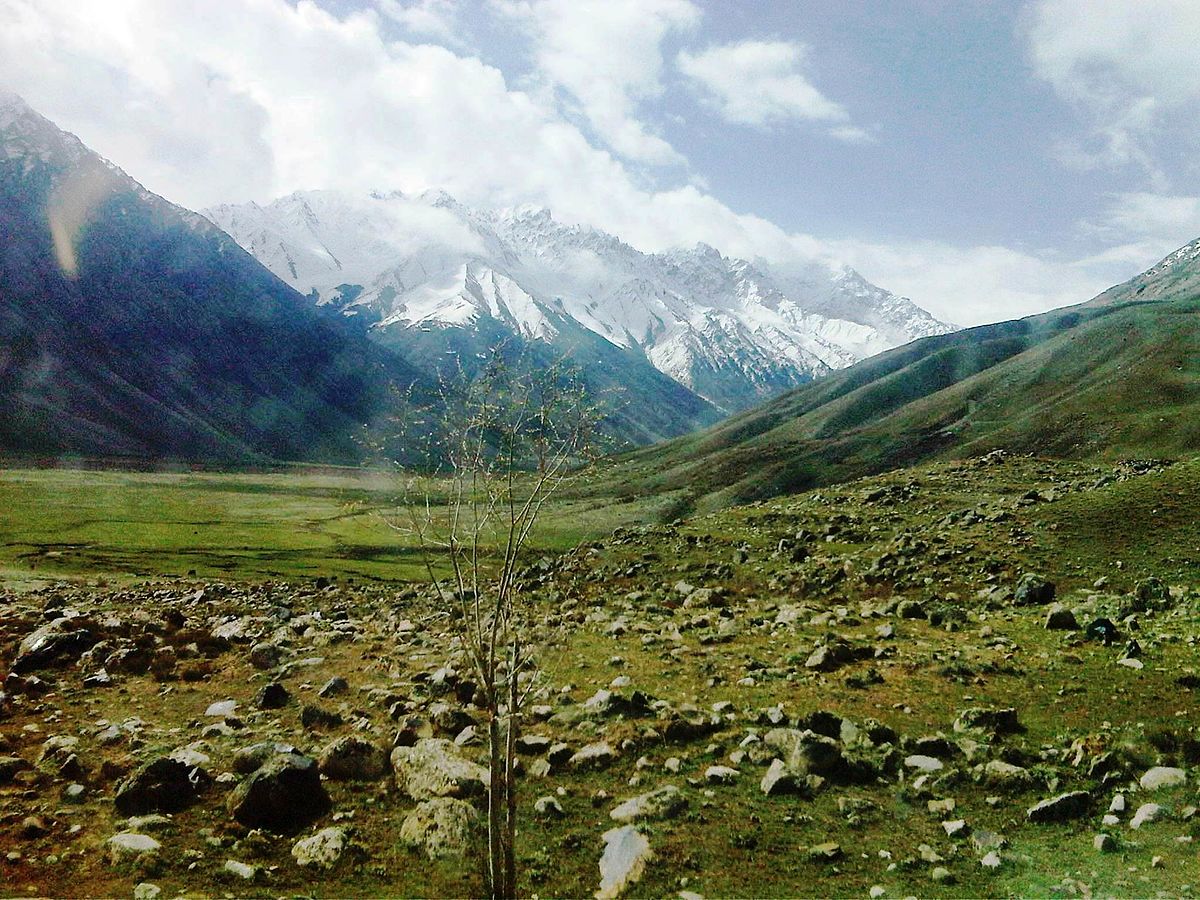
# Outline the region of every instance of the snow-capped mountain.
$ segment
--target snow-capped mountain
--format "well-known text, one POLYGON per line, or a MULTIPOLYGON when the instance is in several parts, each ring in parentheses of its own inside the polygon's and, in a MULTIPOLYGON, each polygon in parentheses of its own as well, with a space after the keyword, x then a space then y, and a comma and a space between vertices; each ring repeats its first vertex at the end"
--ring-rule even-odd
POLYGON ((265 206, 250 204, 217 207, 204 213, 277 275, 322 305, 334 304, 347 314, 367 317, 378 335, 404 346, 404 334, 486 329, 549 345, 568 342, 566 332, 584 330, 625 351, 628 358, 646 362, 719 407, 732 411, 903 342, 953 329, 910 302, 873 285, 852 270, 811 263, 784 270, 765 263, 727 257, 708 245, 656 254, 643 253, 614 236, 590 227, 561 224, 545 208, 469 209, 441 191, 409 196, 397 192, 356 197, 327 190, 295 193, 265 206))

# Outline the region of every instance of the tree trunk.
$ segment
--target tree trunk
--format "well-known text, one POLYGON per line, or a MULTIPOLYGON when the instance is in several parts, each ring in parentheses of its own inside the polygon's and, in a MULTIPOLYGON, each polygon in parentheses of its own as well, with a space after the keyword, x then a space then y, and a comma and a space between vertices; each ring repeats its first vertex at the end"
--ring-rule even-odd
POLYGON ((503 796, 504 792, 503 751, 497 699, 494 690, 489 692, 489 763, 490 785, 488 805, 488 871, 490 892, 493 900, 509 900, 505 890, 505 874, 503 846, 505 802, 503 796))
POLYGON ((515 898, 517 894, 515 850, 517 810, 516 774, 515 770, 516 756, 516 745, 519 727, 519 692, 516 661, 520 646, 514 641, 513 654, 514 663, 509 674, 508 731, 506 738, 505 767, 506 797, 506 813, 504 849, 504 862, 506 887, 510 898, 515 898))

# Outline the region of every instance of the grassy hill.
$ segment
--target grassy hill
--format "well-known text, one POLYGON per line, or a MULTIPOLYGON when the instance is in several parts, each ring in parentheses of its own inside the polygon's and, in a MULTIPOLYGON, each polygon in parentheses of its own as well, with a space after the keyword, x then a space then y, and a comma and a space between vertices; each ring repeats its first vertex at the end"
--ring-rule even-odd
POLYGON ((934 459, 972 456, 997 448, 1069 458, 1187 455, 1200 447, 1196 412, 1200 392, 1200 285, 1190 245, 1146 273, 1080 306, 917 341, 836 373, 700 433, 629 455, 613 473, 631 492, 685 489, 691 499, 679 509, 704 508, 786 493, 934 459))

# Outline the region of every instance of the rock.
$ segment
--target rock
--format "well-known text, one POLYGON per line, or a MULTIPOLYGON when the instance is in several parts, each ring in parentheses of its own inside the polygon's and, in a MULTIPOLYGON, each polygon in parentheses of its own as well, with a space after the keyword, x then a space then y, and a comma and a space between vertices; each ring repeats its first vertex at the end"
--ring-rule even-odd
POLYGON ((1129 827, 1132 829, 1139 829, 1142 825, 1156 821, 1164 812, 1163 807, 1155 803, 1147 803, 1139 806, 1130 822, 1129 827))
POLYGON ((597 900, 614 900, 642 878, 646 865, 654 856, 647 839, 631 824, 607 831, 603 835, 605 846, 599 865, 601 878, 599 889, 596 894, 597 900))
POLYGON ((375 780, 384 776, 388 770, 388 758, 383 750, 366 740, 355 735, 346 735, 335 740, 324 748, 319 757, 318 765, 320 773, 331 780, 375 780))
POLYGON ((11 666, 12 673, 22 674, 44 668, 62 665, 75 661, 99 640, 90 626, 76 617, 59 617, 38 628, 21 641, 11 666))
POLYGON ((1014 591, 1014 601, 1017 606, 1036 605, 1043 605, 1051 603, 1055 598, 1056 589, 1054 584, 1039 576, 1027 573, 1021 577, 1014 591))
POLYGON ((337 713, 328 711, 314 704, 305 704, 301 710, 300 718, 303 726, 308 729, 315 729, 336 728, 345 723, 343 717, 337 713))
POLYGON ((1144 668, 1144 664, 1141 660, 1134 658, 1123 658, 1117 661, 1117 664, 1133 670, 1140 670, 1144 668))
POLYGON ((24 839, 34 839, 45 836, 50 833, 51 827, 42 816, 27 816, 22 821, 19 827, 19 832, 24 839))
POLYGON ((958 732, 981 731, 999 735, 1015 734, 1024 730, 1020 723, 1016 709, 1011 707, 1001 708, 971 707, 961 711, 953 724, 953 731, 958 732))
POLYGON ((844 851, 838 843, 834 842, 826 842, 815 845, 809 847, 806 852, 807 859, 812 862, 833 862, 841 859, 844 855, 844 851))
POLYGON ((130 832, 121 832, 111 837, 105 842, 105 846, 109 864, 115 867, 130 867, 145 871, 151 870, 159 863, 160 842, 147 835, 130 832))
POLYGON ((340 676, 333 676, 322 687, 319 692, 319 696, 326 698, 343 695, 349 691, 349 685, 346 679, 340 676))
POLYGON ((311 836, 297 840, 292 846, 291 854, 297 865, 302 867, 329 870, 341 859, 347 844, 347 836, 344 828, 332 826, 323 829, 311 836))
POLYGON ((1027 819, 1032 823, 1040 824, 1064 822, 1087 816, 1091 803, 1091 796, 1085 791, 1074 791, 1065 793, 1043 800, 1027 810, 1027 819))
POLYGON ((263 686, 255 697, 255 704, 257 708, 266 710, 282 708, 290 701, 291 697, 285 686, 277 682, 272 682, 263 686))
POLYGON ((127 816, 158 812, 177 812, 190 806, 211 783, 212 779, 204 769, 193 761, 166 756, 153 760, 139 767, 118 786, 115 797, 115 804, 118 811, 127 816))
POLYGON ((0 785, 6 784, 12 781, 18 772, 24 771, 31 768, 30 764, 23 758, 18 756, 0 756, 0 785))
POLYGON ((460 756, 453 742, 443 739, 429 738, 420 740, 411 747, 397 747, 392 751, 391 762, 398 787, 411 798, 419 801, 442 797, 462 798, 486 794, 489 779, 488 770, 460 756))
POLYGON ((254 667, 261 670, 268 670, 276 667, 282 662, 285 655, 284 649, 275 643, 267 642, 260 642, 250 649, 249 660, 254 667))
POLYGON ((782 760, 775 758, 770 765, 760 784, 761 791, 768 796, 775 796, 804 793, 805 785, 803 777, 791 772, 782 760))
POLYGON ((903 762, 906 767, 922 772, 929 773, 941 770, 944 764, 939 760, 933 757, 925 755, 915 754, 905 757, 903 762))
POLYGON ((1138 583, 1135 588, 1135 597, 1144 605, 1166 602, 1170 600, 1170 594, 1168 586, 1158 578, 1153 576, 1138 583))
POLYGON ((314 819, 328 812, 332 802, 321 783, 316 761, 296 753, 274 755, 233 789, 227 801, 228 810, 238 822, 250 828, 257 828, 284 833, 292 833, 302 828, 314 819))
POLYGON ((991 850, 981 858, 980 863, 985 869, 996 870, 1001 866, 1002 860, 999 854, 996 850, 991 850))
POLYGON ((253 866, 240 861, 230 859, 226 861, 223 867, 223 872, 227 875, 243 881, 252 881, 257 878, 260 870, 257 866, 253 866))
POLYGON ((248 774, 258 769, 268 760, 277 755, 299 752, 292 745, 280 742, 264 741, 240 748, 236 750, 232 762, 233 771, 242 774, 248 774))
POLYGON ((1078 630, 1079 626, 1074 614, 1070 609, 1059 603, 1055 603, 1048 611, 1045 622, 1045 629, 1050 630, 1078 630))
POLYGON ((544 819, 560 819, 565 818, 566 812, 556 798, 552 796, 544 796, 539 798, 535 801, 534 808, 535 814, 544 819))
POLYGON ((1110 833, 1097 833, 1093 839, 1093 846, 1096 851, 1103 853, 1110 853, 1114 852, 1119 848, 1118 841, 1110 833))
POLYGON ((955 880, 954 876, 950 870, 943 866, 938 866, 933 868, 930 874, 931 881, 941 884, 953 884, 955 880))
POLYGON ((1090 640, 1100 641, 1107 645, 1111 645, 1120 635, 1115 625, 1110 619, 1101 617, 1094 620, 1088 625, 1085 631, 1086 637, 1090 640))
POLYGON ((916 600, 902 600, 896 607, 895 614, 902 619, 923 619, 927 618, 927 614, 923 604, 916 600))
POLYGON ((704 775, 706 782, 717 784, 725 784, 733 782, 741 774, 738 770, 727 766, 719 765, 714 765, 708 767, 705 771, 704 775))
POLYGON ((1035 782, 1034 777, 1030 771, 1022 767, 1014 765, 998 760, 991 760, 982 768, 982 781, 986 786, 1007 791, 1016 792, 1027 790, 1033 787, 1035 782))
POLYGON ((568 763, 571 768, 579 770, 590 770, 606 768, 616 759, 616 754, 607 741, 600 741, 585 746, 571 756, 568 763))
POLYGON ((1143 790, 1151 791, 1183 785, 1188 780, 1185 771, 1179 768, 1160 766, 1155 766, 1144 773, 1138 781, 1143 790))
POLYGON ((211 703, 206 710, 204 715, 210 717, 226 717, 234 715, 238 704, 235 700, 230 699, 211 703))
POLYGON ((472 854, 482 835, 481 819, 475 808, 465 801, 449 797, 438 797, 421 803, 405 818, 400 831, 400 839, 403 844, 422 850, 430 859, 451 858, 464 858, 472 854))
POLYGON ((142 882, 134 887, 132 894, 134 900, 158 900, 162 893, 162 889, 159 886, 149 882, 142 882))
POLYGON ((621 803, 610 812, 610 818, 618 822, 626 824, 644 820, 651 820, 673 818, 685 810, 689 803, 675 785, 666 784, 652 791, 628 799, 621 803))

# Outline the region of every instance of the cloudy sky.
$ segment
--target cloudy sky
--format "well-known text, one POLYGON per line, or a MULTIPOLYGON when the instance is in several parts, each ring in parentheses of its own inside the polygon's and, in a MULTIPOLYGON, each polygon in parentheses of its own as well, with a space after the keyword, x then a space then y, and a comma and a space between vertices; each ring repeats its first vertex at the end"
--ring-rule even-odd
POLYGON ((603 227, 646 251, 705 240, 727 253, 782 261, 819 256, 849 263, 878 284, 909 296, 947 320, 967 324, 1008 318, 1086 299, 1199 236, 1200 4, 1192 0, 755 0, 303 0, 0 0, 0 86, 15 92, 158 193, 192 208, 251 199, 262 202, 301 188, 447 190, 468 204, 549 206, 560 219, 603 227))

